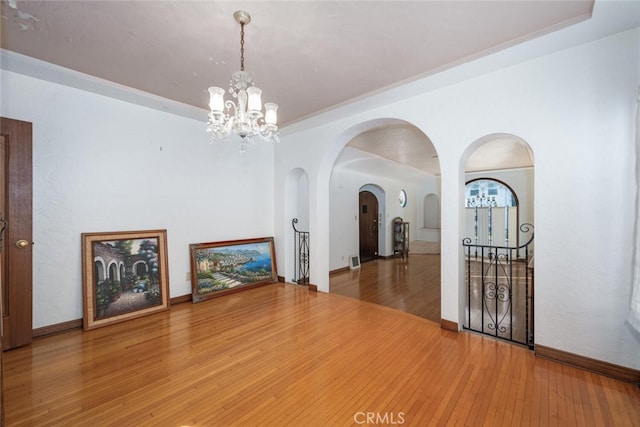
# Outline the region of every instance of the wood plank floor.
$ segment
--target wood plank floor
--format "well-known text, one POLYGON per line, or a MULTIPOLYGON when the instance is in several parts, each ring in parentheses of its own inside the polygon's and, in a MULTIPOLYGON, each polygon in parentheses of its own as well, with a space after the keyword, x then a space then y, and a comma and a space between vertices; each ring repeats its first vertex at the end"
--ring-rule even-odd
POLYGON ((406 312, 439 323, 441 319, 440 312, 440 267, 440 254, 409 254, 408 258, 393 258, 379 259, 361 264, 361 268, 356 270, 348 270, 332 274, 330 278, 330 292, 385 306, 406 312))
POLYGON ((5 417, 6 426, 103 426, 217 426, 238 425, 275 426, 335 426, 364 424, 367 418, 377 424, 503 426, 535 425, 582 426, 637 426, 640 419, 640 388, 538 357, 525 348, 467 333, 448 332, 431 321, 392 309, 333 294, 311 292, 298 285, 274 284, 195 304, 181 303, 164 312, 87 332, 75 331, 35 340, 32 345, 4 353, 5 417))

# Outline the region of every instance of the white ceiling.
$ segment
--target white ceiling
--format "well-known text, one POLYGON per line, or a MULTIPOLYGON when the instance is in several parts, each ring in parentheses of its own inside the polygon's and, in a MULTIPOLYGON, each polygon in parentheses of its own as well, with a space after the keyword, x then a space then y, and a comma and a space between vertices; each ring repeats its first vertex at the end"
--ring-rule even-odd
MULTIPOLYGON (((360 98, 452 67, 590 18, 594 0, 410 1, 126 1, 38 1, 2 0, 1 45, 4 49, 198 108, 207 108, 209 86, 227 86, 231 73, 239 69, 240 29, 232 14, 242 8, 253 16, 245 31, 245 69, 253 73, 257 85, 263 89, 263 100, 279 103, 279 125, 286 125, 360 98)), ((437 174, 437 157, 427 137, 415 128, 395 125, 358 136, 350 146, 437 174), (417 158, 423 159, 418 166, 410 163, 417 158)))
MULTIPOLYGON (((349 141, 347 146, 359 150, 361 160, 369 158, 377 162, 382 158, 436 175, 440 172, 438 159, 436 151, 431 141, 419 128, 407 123, 394 123, 362 132, 349 141)), ((339 164, 348 158, 340 158, 336 161, 339 164)), ((351 162, 355 153, 348 157, 351 162)), ((377 165, 375 170, 380 170, 380 165, 377 165)))
MULTIPOLYGON (((369 170, 381 170, 383 163, 381 159, 389 160, 432 175, 440 175, 438 155, 432 143, 424 133, 416 127, 408 123, 394 123, 360 133, 350 140, 347 146, 357 150, 358 154, 352 152, 348 155, 341 156, 336 163, 340 165, 353 164, 356 159, 362 167, 368 166, 369 170)), ((512 136, 506 135, 497 135, 492 139, 485 141, 471 154, 465 165, 465 172, 477 172, 491 170, 501 170, 533 167, 534 163, 533 155, 529 147, 522 141, 512 136)))
POLYGON ((233 17, 234 10, 245 9, 253 16, 245 31, 245 68, 254 74, 257 85, 263 89, 263 99, 280 104, 279 123, 286 124, 356 98, 435 72, 588 18, 592 10, 594 0, 547 1, 241 1, 40 1, 2 0, 2 48, 200 108, 208 107, 208 86, 227 87, 230 75, 240 67, 240 28, 233 17))

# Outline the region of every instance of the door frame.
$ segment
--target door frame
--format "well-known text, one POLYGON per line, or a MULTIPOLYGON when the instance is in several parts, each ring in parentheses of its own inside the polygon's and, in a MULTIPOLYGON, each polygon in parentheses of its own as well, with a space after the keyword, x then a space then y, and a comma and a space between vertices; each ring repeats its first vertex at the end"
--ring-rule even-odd
POLYGON ((32 316, 33 310, 32 298, 33 294, 32 283, 33 276, 32 261, 32 195, 33 191, 32 180, 32 124, 28 122, 0 117, 0 131, 8 145, 5 146, 5 163, 3 168, 6 189, 5 200, 5 218, 8 223, 3 240, 2 260, 3 264, 2 292, 3 306, 3 327, 2 350, 30 344, 32 340, 33 326, 32 316), (25 242, 22 246, 17 242, 25 242))
POLYGON ((391 230, 391 226, 388 220, 386 212, 386 192, 381 186, 371 183, 360 186, 358 193, 358 200, 359 198, 359 193, 363 191, 368 191, 374 194, 378 201, 378 256, 383 257, 387 256, 391 253, 392 247, 387 248, 387 242, 391 242, 391 235, 387 236, 388 230, 391 230))
POLYGON ((358 218, 359 254, 361 262, 366 262, 378 258, 380 253, 379 246, 379 237, 380 231, 379 222, 379 201, 375 194, 367 190, 359 190, 358 197, 359 213, 358 218), (366 199, 363 205, 363 197, 366 193, 366 199), (365 223, 365 221, 371 221, 372 223, 365 223), (363 213, 366 207, 367 213, 363 213))

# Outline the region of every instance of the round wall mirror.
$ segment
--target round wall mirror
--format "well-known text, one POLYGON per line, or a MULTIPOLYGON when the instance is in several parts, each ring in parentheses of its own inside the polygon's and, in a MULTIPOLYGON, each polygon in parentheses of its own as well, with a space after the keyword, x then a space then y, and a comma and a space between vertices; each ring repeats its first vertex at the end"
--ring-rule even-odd
POLYGON ((401 207, 405 207, 407 202, 407 195, 405 190, 403 189, 402 189, 399 194, 399 202, 401 207))

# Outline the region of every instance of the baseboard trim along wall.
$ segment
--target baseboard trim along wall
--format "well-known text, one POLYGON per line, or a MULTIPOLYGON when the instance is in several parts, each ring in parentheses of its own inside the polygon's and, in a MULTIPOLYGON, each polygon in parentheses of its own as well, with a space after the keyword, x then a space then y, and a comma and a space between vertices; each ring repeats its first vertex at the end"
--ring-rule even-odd
POLYGON ((640 386, 640 371, 633 369, 598 360, 556 349, 540 345, 535 345, 534 350, 536 356, 545 358, 576 367, 592 372, 613 378, 619 380, 635 384, 640 386))
POLYGON ((444 319, 441 319, 440 326, 441 324, 441 328, 450 331, 455 332, 459 332, 458 324, 459 323, 444 319))
POLYGON ((333 270, 332 269, 329 273, 330 276, 343 272, 348 271, 351 269, 347 266, 345 267, 344 267, 333 270))
MULTIPOLYGON (((83 319, 77 319, 60 323, 39 328, 32 329, 32 338, 42 338, 48 336, 66 332, 76 329, 82 329, 83 325, 83 319)), ((185 302, 192 302, 192 294, 187 294, 170 299, 170 305, 174 305, 185 302)))
POLYGON ((192 294, 185 294, 187 295, 177 296, 179 297, 170 298, 170 305, 174 305, 185 302, 191 302, 192 300, 192 294))
POLYGON ((35 339, 66 332, 76 329, 82 329, 83 323, 82 318, 65 322, 38 328, 32 330, 32 337, 35 339))

